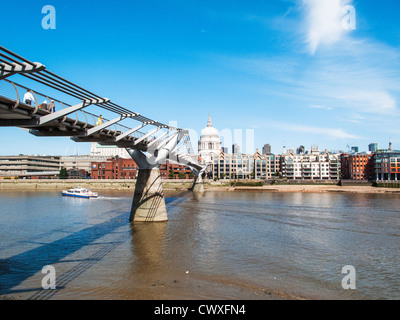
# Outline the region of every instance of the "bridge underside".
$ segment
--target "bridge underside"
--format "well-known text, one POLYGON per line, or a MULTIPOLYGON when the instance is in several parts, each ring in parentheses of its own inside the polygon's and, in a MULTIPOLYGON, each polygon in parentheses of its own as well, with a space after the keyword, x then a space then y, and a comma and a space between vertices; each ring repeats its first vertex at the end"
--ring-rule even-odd
MULTIPOLYGON (((120 141, 116 142, 115 137, 122 133, 120 131, 105 129, 88 136, 86 131, 95 128, 95 125, 75 119, 67 117, 56 119, 43 125, 38 124, 40 117, 48 116, 50 112, 42 109, 38 109, 33 106, 18 102, 18 106, 14 108, 17 103, 15 100, 0 96, 0 127, 18 127, 29 131, 29 133, 39 137, 69 137, 76 142, 96 142, 102 145, 117 146, 121 148, 129 148, 136 139, 129 135, 120 141)), ((134 146, 139 150, 146 150, 146 140, 134 146)))
MULTIPOLYGON (((9 92, 16 100, 0 95, 0 127, 18 127, 38 137, 68 137, 77 142, 94 142, 104 146, 114 146, 126 149, 139 167, 139 173, 136 184, 132 207, 130 221, 167 221, 167 214, 159 167, 168 159, 171 162, 190 167, 196 176, 195 182, 201 182, 201 178, 205 170, 204 166, 200 165, 191 145, 188 131, 151 119, 132 111, 69 81, 48 70, 44 64, 30 61, 0 45, 0 76, 1 84, 7 83, 8 89, 0 92, 9 92), (47 88, 43 94, 24 85, 19 84, 8 79, 15 76, 22 77, 26 80, 31 81, 36 85, 43 85, 47 88), (109 120, 94 114, 90 110, 99 108, 104 111, 114 119, 109 120), (49 87, 54 94, 68 97, 68 103, 47 95, 49 87), (38 97, 43 101, 39 106, 38 97)), ((193 191, 201 191, 202 187, 194 186, 193 191)))
MULTIPOLYGON (((115 137, 121 134, 122 132, 104 129, 87 137, 86 132, 96 126, 72 118, 66 117, 52 121, 43 126, 38 123, 38 119, 49 114, 49 112, 20 102, 16 108, 17 101, 0 96, 0 127, 8 127, 12 126, 27 130, 32 134, 38 137, 69 137, 76 142, 97 142, 104 146, 109 145, 131 150, 132 144, 135 140, 135 138, 128 136, 117 143, 115 137)), ((154 160, 149 162, 148 159, 141 156, 141 159, 137 158, 137 152, 144 151, 148 151, 146 140, 135 145, 135 157, 132 152, 132 157, 139 166, 139 173, 136 182, 135 192, 133 198, 130 219, 131 222, 160 222, 168 220, 167 212, 160 170, 160 164, 154 160)), ((192 169, 197 176, 191 190, 195 192, 204 192, 200 174, 200 181, 198 178, 201 167, 195 165, 192 169)), ((182 159, 176 159, 176 163, 181 163, 182 159)), ((172 155, 171 160, 175 158, 172 155)))

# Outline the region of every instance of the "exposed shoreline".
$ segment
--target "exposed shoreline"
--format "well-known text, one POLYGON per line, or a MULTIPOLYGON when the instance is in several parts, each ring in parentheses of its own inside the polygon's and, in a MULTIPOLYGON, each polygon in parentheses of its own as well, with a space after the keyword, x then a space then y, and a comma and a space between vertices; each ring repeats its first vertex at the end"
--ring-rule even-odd
POLYGON ((400 194, 400 189, 388 188, 381 188, 369 186, 349 186, 309 185, 279 185, 277 186, 249 187, 237 187, 232 191, 248 191, 277 192, 292 192, 315 193, 350 193, 373 194, 400 194))
MULTIPOLYGON (((204 183, 204 191, 211 191, 240 192, 293 192, 316 193, 353 193, 376 194, 400 194, 400 188, 390 188, 367 186, 363 185, 357 186, 339 186, 332 184, 284 184, 257 186, 244 186, 232 187, 227 183, 209 181, 204 183)), ((23 191, 60 191, 78 186, 95 190, 122 191, 134 191, 136 182, 135 180, 0 180, 0 192, 7 191, 14 191, 18 190, 23 191)), ((185 191, 192 187, 194 181, 190 180, 164 180, 163 183, 164 190, 169 191, 185 191)))

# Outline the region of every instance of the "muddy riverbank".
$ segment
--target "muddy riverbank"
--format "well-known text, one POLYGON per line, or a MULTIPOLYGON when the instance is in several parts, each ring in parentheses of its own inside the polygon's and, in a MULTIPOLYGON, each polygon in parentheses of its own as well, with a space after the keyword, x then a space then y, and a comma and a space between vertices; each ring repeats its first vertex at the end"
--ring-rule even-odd
MULTIPOLYGON (((204 191, 208 191, 249 192, 253 191, 262 192, 288 192, 335 193, 371 193, 380 194, 385 193, 400 194, 400 189, 392 188, 381 188, 370 186, 348 186, 326 185, 312 184, 308 185, 304 184, 282 185, 246 186, 231 187, 228 183, 209 181, 204 183, 204 191)), ((79 186, 95 190, 126 191, 135 190, 136 180, 0 180, 0 191, 30 190, 47 191, 54 190, 59 191, 79 186)), ((163 184, 164 190, 187 190, 193 186, 193 180, 164 180, 163 184)))

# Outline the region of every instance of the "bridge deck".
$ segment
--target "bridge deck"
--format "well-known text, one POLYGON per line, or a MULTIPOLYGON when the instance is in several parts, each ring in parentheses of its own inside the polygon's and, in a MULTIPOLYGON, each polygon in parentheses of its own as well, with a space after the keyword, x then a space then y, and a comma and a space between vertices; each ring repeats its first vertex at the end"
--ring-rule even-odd
MULTIPOLYGON (((0 126, 15 126, 26 129, 29 129, 31 134, 38 136, 64 136, 69 137, 77 142, 97 142, 103 145, 115 145, 122 148, 132 148, 134 141, 138 139, 132 136, 128 136, 116 142, 114 138, 123 132, 109 129, 105 129, 90 136, 86 136, 87 130, 96 127, 92 124, 68 117, 54 120, 41 126, 37 124, 37 119, 43 116, 49 115, 50 111, 45 110, 38 108, 36 111, 36 106, 32 106, 21 102, 17 105, 17 101, 0 95, 0 126)), ((146 139, 133 148, 144 151, 147 149, 148 140, 146 139)))
POLYGON ((194 154, 190 141, 189 131, 168 125, 141 115, 115 103, 109 99, 94 93, 48 70, 43 64, 30 61, 0 45, 0 81, 8 82, 16 90, 16 100, 0 95, 0 127, 18 127, 28 131, 35 136, 44 137, 60 136, 69 137, 76 142, 96 142, 102 145, 106 145, 135 150, 128 150, 132 157, 136 157, 144 169, 159 165, 166 160, 189 166, 201 176, 206 167, 198 163, 198 159, 194 154), (64 94, 80 102, 72 106, 31 89, 31 84, 22 85, 8 80, 15 75, 20 75, 36 84, 40 84, 64 94), (33 106, 20 102, 20 89, 30 91, 34 96, 34 100, 38 101, 36 95, 61 104, 63 109, 49 111, 39 108, 37 104, 33 106), (87 111, 88 106, 95 106, 110 113, 119 115, 114 119, 110 120, 104 119, 104 124, 96 125, 97 116, 87 111), (120 123, 126 119, 131 119, 137 122, 134 127, 128 127, 120 123), (188 153, 184 154, 180 150, 184 146, 188 153), (146 133, 139 131, 146 129, 146 133))

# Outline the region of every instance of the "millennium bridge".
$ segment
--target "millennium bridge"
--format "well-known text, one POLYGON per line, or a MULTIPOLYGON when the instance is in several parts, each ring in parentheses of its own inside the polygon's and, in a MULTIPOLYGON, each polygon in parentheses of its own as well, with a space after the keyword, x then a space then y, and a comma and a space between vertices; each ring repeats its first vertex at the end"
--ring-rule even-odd
POLYGON ((139 168, 131 210, 130 221, 141 221, 152 222, 168 220, 160 172, 160 167, 167 159, 172 162, 190 167, 195 175, 192 191, 203 191, 202 178, 207 167, 199 163, 198 156, 194 153, 191 143, 188 130, 177 128, 149 118, 113 102, 109 99, 96 94, 48 70, 45 65, 31 61, 5 48, 0 45, 0 127, 18 127, 38 137, 67 137, 76 142, 96 142, 103 146, 115 146, 126 149, 139 168), (95 120, 106 113, 111 119, 105 118, 99 122, 95 120), (27 94, 31 97, 30 101, 23 97, 27 94))

